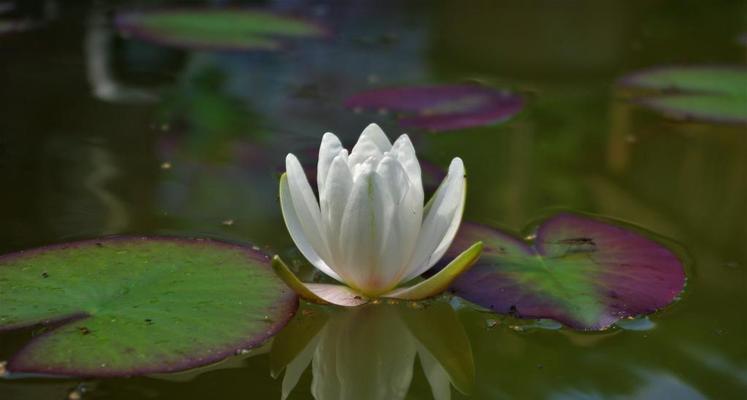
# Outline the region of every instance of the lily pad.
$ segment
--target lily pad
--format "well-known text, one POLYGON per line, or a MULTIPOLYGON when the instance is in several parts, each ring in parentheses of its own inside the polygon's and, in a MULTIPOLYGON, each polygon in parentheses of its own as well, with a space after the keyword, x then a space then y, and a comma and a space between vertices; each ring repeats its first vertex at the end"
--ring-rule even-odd
POLYGON ((190 49, 199 49, 232 51, 255 50, 276 50, 282 47, 286 39, 318 37, 325 35, 325 30, 319 25, 297 18, 253 10, 229 8, 178 8, 143 11, 129 11, 118 14, 116 18, 116 26, 123 35, 164 45, 190 49))
POLYGON ((78 376, 122 376, 183 370, 221 360, 239 350, 258 346, 284 326, 297 309, 297 296, 270 270, 268 257, 248 247, 201 239, 119 237, 51 246, 0 257, 0 331, 45 324, 47 331, 35 337, 11 358, 7 367, 9 371, 78 376))
POLYGON ((446 131, 493 124, 505 121, 523 109, 524 102, 521 96, 506 90, 499 90, 479 85, 444 85, 400 87, 372 90, 359 93, 347 99, 344 105, 354 109, 366 109, 391 111, 402 115, 398 120, 403 127, 419 128, 434 131, 446 131))
POLYGON ((603 330, 621 319, 649 314, 670 304, 681 294, 686 281, 683 263, 674 252, 662 244, 636 231, 589 217, 566 213, 560 213, 546 220, 536 230, 532 244, 499 230, 487 226, 467 223, 463 225, 449 253, 453 255, 473 241, 483 240, 484 250, 480 260, 452 284, 451 289, 455 294, 498 313, 512 315, 519 318, 550 318, 578 330, 603 330))
POLYGON ((681 119, 689 119, 713 122, 747 124, 747 67, 739 66, 682 66, 679 67, 656 68, 635 73, 623 78, 620 82, 621 86, 651 91, 645 95, 635 99, 637 103, 669 116, 681 119))

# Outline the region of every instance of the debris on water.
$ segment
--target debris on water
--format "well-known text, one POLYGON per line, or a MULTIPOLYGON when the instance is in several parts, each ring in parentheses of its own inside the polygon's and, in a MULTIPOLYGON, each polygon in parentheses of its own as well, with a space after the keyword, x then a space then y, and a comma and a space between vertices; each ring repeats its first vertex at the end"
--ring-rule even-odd
POLYGON ((7 370, 6 365, 7 367, 7 361, 0 361, 0 377, 3 377, 7 375, 7 370))
POLYGON ((391 305, 395 305, 399 304, 399 301, 395 299, 388 299, 387 302, 387 304, 391 305))
POLYGON ((172 164, 169 162, 163 162, 160 167, 163 170, 168 170, 172 168, 172 164))
POLYGON ((82 399, 84 394, 88 391, 88 387, 83 383, 81 383, 68 393, 67 399, 70 400, 80 400, 82 399))
POLYGON ((517 332, 523 332, 525 331, 525 327, 518 325, 509 325, 509 328, 517 332))
POLYGON ((485 321, 486 327, 489 329, 491 329, 498 325, 499 322, 497 320, 493 319, 489 319, 485 321))
POLYGON ((538 319, 532 324, 527 327, 532 328, 550 330, 557 330, 562 328, 562 324, 554 320, 550 319, 538 319))
POLYGON ((417 310, 423 309, 425 308, 423 304, 419 302, 415 301, 409 302, 409 307, 413 309, 419 309, 417 310))
POLYGON ((314 314, 314 312, 312 310, 308 309, 303 309, 301 312, 302 315, 305 316, 310 316, 314 314))
POLYGON ((247 349, 238 349, 235 351, 235 355, 244 355, 249 354, 251 350, 247 349))
POLYGON ((616 322, 615 325, 620 328, 625 330, 636 331, 645 331, 653 329, 656 324, 646 317, 642 318, 628 318, 622 319, 616 322))
POLYGON ((740 267, 740 265, 738 262, 734 261, 729 261, 722 264, 726 267, 732 269, 736 269, 740 267))
POLYGON ((235 221, 232 219, 227 219, 223 221, 222 220, 222 225, 227 226, 233 226, 235 221))

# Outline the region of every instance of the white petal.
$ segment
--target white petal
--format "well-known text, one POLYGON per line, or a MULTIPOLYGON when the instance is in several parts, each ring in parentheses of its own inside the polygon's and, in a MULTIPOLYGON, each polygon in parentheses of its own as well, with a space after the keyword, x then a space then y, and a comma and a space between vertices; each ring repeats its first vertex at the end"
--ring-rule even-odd
POLYGON ((335 158, 343 148, 341 143, 337 136, 330 132, 326 132, 323 136, 319 151, 317 170, 317 184, 320 194, 323 190, 324 184, 327 178, 329 168, 335 158))
POLYGON ((379 250, 379 274, 384 281, 399 282, 413 253, 419 232, 422 219, 423 201, 423 193, 413 189, 406 172, 399 162, 390 156, 385 156, 377 168, 377 177, 380 181, 379 187, 383 190, 392 206, 386 208, 384 218, 388 218, 387 230, 383 232, 379 250))
POLYGON ((432 356, 424 346, 418 343, 418 354, 424 374, 430 385, 433 397, 434 400, 451 400, 451 391, 449 375, 434 356, 432 356))
POLYGON ((320 187, 320 200, 323 230, 326 237, 330 252, 330 261, 333 265, 337 265, 341 264, 342 260, 340 256, 340 226, 343 215, 353 184, 353 178, 347 164, 347 154, 343 149, 338 156, 332 161, 327 177, 327 181, 323 189, 320 187))
POLYGON ((355 181, 342 219, 340 231, 340 254, 344 260, 340 264, 349 285, 366 295, 375 295, 386 290, 393 283, 383 280, 378 271, 379 261, 379 248, 383 233, 389 228, 385 225, 389 222, 386 216, 393 205, 388 199, 374 170, 374 164, 369 160, 364 165, 359 178, 355 181))
POLYGON ((444 254, 453 240, 461 221, 465 201, 466 189, 466 181, 464 167, 461 158, 454 158, 451 163, 448 174, 436 192, 430 204, 426 208, 426 214, 424 218, 415 252, 403 282, 420 275, 434 265, 444 254))
POLYGON ((295 244, 310 263, 326 274, 341 282, 340 276, 326 263, 329 257, 326 245, 323 240, 320 219, 320 213, 310 186, 295 156, 289 154, 286 160, 287 173, 281 177, 280 186, 280 199, 283 216, 289 232, 295 244))
POLYGON ((375 124, 370 124, 364 130, 350 153, 349 162, 350 167, 355 173, 355 166, 359 165, 363 163, 372 156, 378 158, 382 157, 383 153, 391 149, 391 144, 382 130, 375 124))
POLYGON ((420 165, 416 156, 415 150, 407 134, 403 134, 393 144, 390 152, 401 164, 407 173, 412 184, 419 186, 422 193, 422 181, 420 165))
POLYGON ((315 351, 320 339, 320 335, 317 334, 291 362, 287 365, 281 387, 281 400, 285 400, 290 394, 297 384, 306 369, 311 363, 315 351))

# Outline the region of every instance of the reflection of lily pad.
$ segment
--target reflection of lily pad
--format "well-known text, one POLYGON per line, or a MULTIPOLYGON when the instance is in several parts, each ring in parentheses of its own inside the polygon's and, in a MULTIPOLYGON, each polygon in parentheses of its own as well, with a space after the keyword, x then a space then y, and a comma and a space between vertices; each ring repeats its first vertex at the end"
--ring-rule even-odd
POLYGON ((576 329, 597 330, 607 328, 619 319, 647 314, 667 306, 678 297, 686 284, 682 261, 663 245, 634 231, 590 218, 571 214, 558 214, 544 221, 537 229, 534 243, 530 245, 515 237, 490 227, 472 224, 464 224, 449 254, 453 254, 475 240, 483 240, 485 247, 481 259, 468 271, 457 279, 452 286, 453 292, 466 299, 497 312, 523 318, 552 318, 576 329))
POLYGON ((399 120, 401 126, 419 128, 435 131, 445 131, 492 124, 504 121, 519 112, 523 106, 523 99, 518 95, 510 92, 477 85, 438 85, 436 86, 414 86, 372 90, 359 93, 347 99, 345 105, 350 108, 359 109, 385 110, 404 114, 399 120))
POLYGON ((187 48, 236 51, 257 49, 262 50, 274 50, 281 47, 284 39, 311 37, 321 37, 325 32, 320 26, 300 19, 259 11, 236 9, 197 8, 182 8, 126 12, 118 14, 115 23, 122 34, 165 45, 187 48))
POLYGON ((31 29, 32 25, 29 21, 23 20, 14 20, 8 19, 10 20, 0 20, 0 35, 12 33, 17 32, 22 32, 31 29))
POLYGON ((103 240, 78 242, 7 255, 0 259, 0 329, 10 329, 43 324, 53 326, 48 332, 36 337, 10 360, 7 368, 13 372, 28 372, 83 376, 108 376, 177 371, 217 361, 241 349, 255 347, 277 332, 288 320, 297 306, 296 296, 269 270, 266 256, 248 248, 207 240, 156 238, 113 238, 103 240))
POLYGON ((638 72, 623 78, 619 84, 627 87, 651 90, 645 97, 640 97, 637 101, 644 106, 674 117, 725 123, 747 123, 747 67, 735 66, 692 66, 690 67, 679 67, 659 68, 638 72))
POLYGON ((2 14, 13 10, 14 8, 14 4, 12 3, 0 2, 0 14, 2 14))

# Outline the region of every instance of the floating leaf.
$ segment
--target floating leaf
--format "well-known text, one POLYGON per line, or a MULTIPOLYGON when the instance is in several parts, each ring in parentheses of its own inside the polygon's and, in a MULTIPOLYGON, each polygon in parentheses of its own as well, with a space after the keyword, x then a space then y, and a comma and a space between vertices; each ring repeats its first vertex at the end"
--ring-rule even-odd
POLYGON ((637 98, 637 102, 644 106, 674 117, 725 123, 747 123, 747 67, 737 66, 692 66, 688 67, 674 67, 650 69, 632 74, 622 79, 619 84, 633 88, 653 90, 648 96, 637 98))
POLYGON ((478 85, 468 85, 442 85, 401 87, 372 90, 359 93, 347 99, 345 105, 350 108, 359 109, 385 110, 405 114, 398 120, 402 126, 426 129, 433 131, 445 131, 492 124, 507 120, 522 109, 524 102, 520 96, 511 92, 478 85))
POLYGON ((118 376, 183 370, 220 360, 240 349, 256 347, 283 327, 297 308, 297 297, 271 271, 267 257, 249 248, 209 240, 165 238, 122 237, 57 245, 0 257, 0 329, 5 330, 42 324, 50 326, 50 330, 36 337, 8 362, 9 371, 81 376, 118 376))
POLYGON ((686 285, 682 261, 662 244, 629 229, 579 215, 561 213, 546 220, 537 228, 533 245, 528 244, 513 236, 490 227, 468 223, 463 225, 449 254, 452 256, 475 240, 482 240, 484 244, 483 256, 475 265, 452 284, 451 290, 459 296, 499 313, 513 315, 520 318, 551 318, 575 329, 590 330, 605 329, 620 319, 651 313, 666 306, 676 299, 686 285))
POLYGON ((296 18, 252 10, 240 9, 198 8, 180 8, 143 11, 131 11, 118 14, 116 18, 116 26, 123 35, 170 46, 192 49, 200 49, 234 51, 251 50, 275 50, 281 48, 285 39, 323 36, 326 32, 318 25, 296 18))

